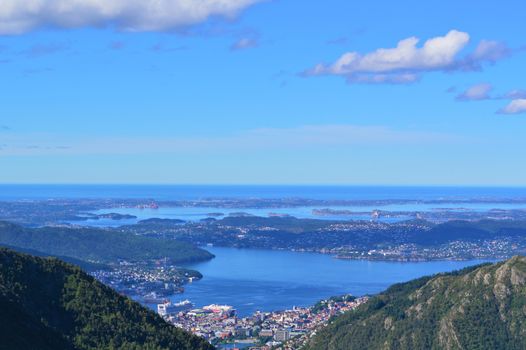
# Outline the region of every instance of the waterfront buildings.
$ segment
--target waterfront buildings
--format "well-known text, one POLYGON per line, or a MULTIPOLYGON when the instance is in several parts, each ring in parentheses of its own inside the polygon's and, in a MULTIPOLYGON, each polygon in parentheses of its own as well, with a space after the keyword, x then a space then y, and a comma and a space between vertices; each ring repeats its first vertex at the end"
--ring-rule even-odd
POLYGON ((262 346, 277 346, 290 343, 299 344, 305 341, 320 327, 326 324, 331 317, 352 310, 365 302, 367 298, 355 298, 350 296, 338 297, 319 302, 315 306, 306 308, 296 307, 290 310, 267 312, 257 312, 248 317, 239 317, 232 306, 211 304, 198 309, 184 310, 174 313, 167 312, 168 308, 165 303, 158 305, 158 312, 166 320, 175 326, 189 331, 206 339, 216 346, 225 343, 236 343, 241 342, 253 344, 257 347, 262 346))

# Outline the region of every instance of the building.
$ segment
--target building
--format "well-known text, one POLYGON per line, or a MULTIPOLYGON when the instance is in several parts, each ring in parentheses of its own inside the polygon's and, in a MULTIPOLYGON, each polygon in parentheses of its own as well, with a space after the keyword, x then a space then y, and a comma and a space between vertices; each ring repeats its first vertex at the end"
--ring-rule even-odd
POLYGON ((263 329, 259 332, 259 336, 262 337, 272 337, 274 335, 272 330, 270 329, 263 329))
POLYGON ((275 334, 274 335, 274 339, 275 341, 284 342, 288 341, 290 338, 290 332, 287 330, 276 330, 275 334))

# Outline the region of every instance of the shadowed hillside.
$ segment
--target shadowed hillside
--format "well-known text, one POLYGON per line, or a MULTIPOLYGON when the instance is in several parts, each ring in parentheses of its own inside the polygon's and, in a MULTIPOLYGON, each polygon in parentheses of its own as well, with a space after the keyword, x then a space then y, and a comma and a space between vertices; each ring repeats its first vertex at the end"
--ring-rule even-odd
POLYGON ((311 350, 332 349, 471 349, 526 349, 526 257, 515 257, 507 261, 492 265, 484 265, 452 273, 422 278, 393 286, 353 312, 345 314, 335 319, 312 339, 307 348, 311 350))
POLYGON ((213 349, 206 341, 167 324, 162 318, 133 301, 116 293, 76 267, 54 258, 40 258, 14 252, 0 247, 0 339, 0 349, 34 350, 59 349, 179 349, 194 349, 198 350, 213 349))

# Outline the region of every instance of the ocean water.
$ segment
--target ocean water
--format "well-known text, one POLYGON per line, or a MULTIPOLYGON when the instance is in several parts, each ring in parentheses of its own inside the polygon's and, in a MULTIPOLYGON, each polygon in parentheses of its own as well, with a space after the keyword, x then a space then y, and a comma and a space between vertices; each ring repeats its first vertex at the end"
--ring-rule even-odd
POLYGON ((338 186, 242 185, 0 185, 0 200, 49 199, 80 198, 117 198, 121 199, 134 198, 162 200, 193 200, 209 198, 297 198, 320 199, 345 199, 349 200, 372 199, 413 199, 417 200, 432 199, 489 198, 526 198, 526 188, 498 187, 487 187, 393 186, 338 186))
POLYGON ((258 310, 267 311, 288 309, 294 306, 309 306, 324 298, 350 293, 357 296, 381 292, 394 283, 406 281, 422 276, 459 269, 485 262, 480 260, 470 261, 450 261, 410 263, 339 260, 329 255, 283 251, 226 248, 218 247, 204 247, 217 257, 209 261, 187 266, 201 272, 205 276, 202 280, 186 285, 185 293, 172 297, 173 301, 188 299, 198 307, 214 303, 231 305, 235 307, 240 315, 247 316, 258 310))

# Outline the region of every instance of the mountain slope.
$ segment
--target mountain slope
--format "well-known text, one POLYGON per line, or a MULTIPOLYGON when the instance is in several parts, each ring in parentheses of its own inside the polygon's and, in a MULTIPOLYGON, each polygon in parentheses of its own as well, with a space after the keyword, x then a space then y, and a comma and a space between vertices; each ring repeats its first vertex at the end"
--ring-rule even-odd
POLYGON ((168 324, 158 316, 135 302, 116 293, 79 269, 54 258, 40 258, 14 252, 0 247, 0 340, 0 349, 76 349, 80 350, 89 349, 213 349, 210 345, 203 340, 187 333, 168 324))
POLYGON ((422 278, 406 283, 395 285, 356 310, 338 317, 316 335, 306 347, 311 350, 326 349, 457 349, 526 349, 526 257, 515 257, 507 261, 492 265, 484 265, 451 273, 422 278))
POLYGON ((153 238, 120 232, 116 230, 104 230, 93 228, 77 228, 57 227, 27 228, 14 224, 0 221, 0 244, 14 246, 19 248, 36 250, 40 252, 56 256, 61 256, 75 258, 80 260, 106 263, 121 260, 137 260, 141 261, 168 257, 175 263, 189 262, 207 260, 213 258, 212 254, 189 243, 179 242, 172 239, 153 238))
POLYGON ((6 248, 17 252, 34 256, 38 257, 49 258, 53 257, 70 264, 80 267, 83 271, 89 272, 108 269, 107 265, 88 262, 70 257, 64 256, 57 256, 50 254, 31 249, 17 247, 0 243, 0 247, 6 248))

